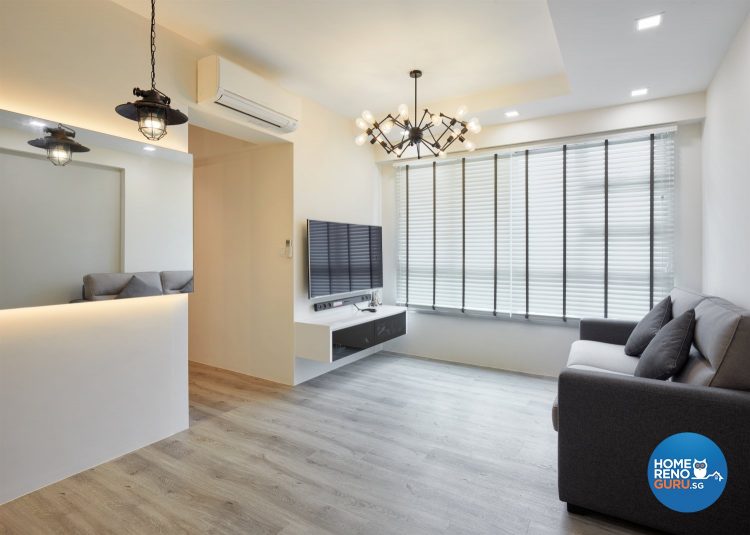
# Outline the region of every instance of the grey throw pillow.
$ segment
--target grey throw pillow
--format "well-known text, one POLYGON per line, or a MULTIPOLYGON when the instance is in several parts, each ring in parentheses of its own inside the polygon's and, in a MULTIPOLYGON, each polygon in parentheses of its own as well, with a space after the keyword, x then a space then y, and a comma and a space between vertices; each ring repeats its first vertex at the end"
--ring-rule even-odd
POLYGON ((132 276, 130 280, 116 298, 117 299, 162 295, 162 291, 158 288, 151 286, 137 276, 132 276))
POLYGON ((193 278, 191 278, 189 282, 184 285, 180 290, 180 293, 191 293, 194 291, 193 284, 193 278))
POLYGON ((649 344, 641 356, 635 371, 635 376, 663 380, 673 376, 681 370, 687 362, 693 338, 695 323, 695 312, 691 309, 671 321, 661 329, 649 344))
POLYGON ((627 355, 632 356, 640 356, 662 327, 672 319, 671 307, 671 298, 668 296, 652 308, 637 325, 626 342, 624 350, 627 355))

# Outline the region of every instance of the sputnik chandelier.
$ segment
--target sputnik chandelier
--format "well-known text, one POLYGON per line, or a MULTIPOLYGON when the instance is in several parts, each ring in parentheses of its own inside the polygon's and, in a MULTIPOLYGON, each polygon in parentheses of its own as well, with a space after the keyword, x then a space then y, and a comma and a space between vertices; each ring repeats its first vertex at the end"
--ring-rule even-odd
POLYGON ((461 141, 465 149, 470 152, 476 149, 475 143, 465 137, 467 132, 475 134, 481 131, 479 120, 475 117, 467 121, 463 119, 467 113, 466 106, 460 106, 454 118, 441 113, 431 113, 426 107, 420 116, 417 105, 417 81, 422 75, 421 70, 412 70, 409 74, 414 80, 414 115, 412 119, 408 106, 404 104, 399 105, 396 117, 390 114, 378 123, 370 111, 366 110, 356 120, 356 126, 364 131, 355 138, 355 144, 362 146, 369 140, 370 144, 379 144, 388 154, 392 153, 399 159, 408 147, 416 146, 417 158, 421 158, 421 147, 425 147, 432 156, 445 157, 447 149, 457 140, 461 141), (391 135, 395 126, 399 129, 395 131, 396 136, 391 135))

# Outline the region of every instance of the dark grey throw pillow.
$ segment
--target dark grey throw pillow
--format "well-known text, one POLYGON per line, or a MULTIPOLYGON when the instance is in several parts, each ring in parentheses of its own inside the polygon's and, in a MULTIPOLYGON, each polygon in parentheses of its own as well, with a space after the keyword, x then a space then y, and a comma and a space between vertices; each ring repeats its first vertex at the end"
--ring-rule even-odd
POLYGON ((194 291, 193 284, 193 278, 191 278, 189 282, 184 285, 180 290, 180 293, 191 293, 194 291))
POLYGON ((651 309, 637 325, 626 342, 624 350, 627 355, 632 356, 640 356, 662 327, 668 323, 672 318, 672 309, 670 296, 669 295, 651 309))
POLYGON ((162 294, 162 291, 158 288, 151 286, 137 276, 132 276, 130 280, 116 298, 117 299, 140 297, 153 296, 162 294))
POLYGON ((649 344, 641 356, 635 371, 635 376, 663 380, 673 376, 679 372, 687 362, 693 338, 695 323, 695 312, 691 309, 671 321, 660 330, 649 344))

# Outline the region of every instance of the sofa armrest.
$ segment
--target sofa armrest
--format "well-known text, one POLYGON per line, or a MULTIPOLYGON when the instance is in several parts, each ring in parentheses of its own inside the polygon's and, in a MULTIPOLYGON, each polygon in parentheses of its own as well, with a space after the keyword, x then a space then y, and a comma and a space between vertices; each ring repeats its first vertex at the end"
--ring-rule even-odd
POLYGON ((750 392, 746 392, 660 381, 629 376, 568 369, 562 372, 559 379, 558 477, 560 499, 570 504, 604 513, 673 533, 750 533, 750 484, 750 424, 750 392), (689 515, 672 511, 656 500, 649 488, 647 480, 648 461, 655 447, 667 437, 680 432, 695 432, 707 436, 721 448, 727 461, 729 474, 723 496, 709 508, 689 515))
POLYGON ((579 339, 622 345, 625 345, 628 338, 638 323, 633 321, 596 318, 584 318, 580 320, 579 333, 579 339))

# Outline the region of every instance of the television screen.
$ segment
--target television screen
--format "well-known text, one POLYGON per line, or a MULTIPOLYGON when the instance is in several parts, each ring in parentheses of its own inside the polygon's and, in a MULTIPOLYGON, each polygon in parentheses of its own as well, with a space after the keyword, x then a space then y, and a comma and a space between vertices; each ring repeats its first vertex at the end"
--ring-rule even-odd
POLYGON ((349 224, 312 220, 308 220, 308 251, 309 297, 313 298, 376 288, 382 288, 383 273, 382 264, 382 228, 377 226, 349 224))

